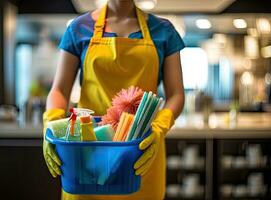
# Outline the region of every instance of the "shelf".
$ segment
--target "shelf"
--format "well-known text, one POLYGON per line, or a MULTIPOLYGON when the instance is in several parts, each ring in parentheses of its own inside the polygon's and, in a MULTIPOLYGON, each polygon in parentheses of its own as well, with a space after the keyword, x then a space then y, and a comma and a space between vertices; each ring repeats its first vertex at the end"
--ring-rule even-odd
POLYGON ((175 169, 171 169, 167 168, 167 172, 171 173, 169 172, 175 173, 173 172, 178 172, 183 173, 181 172, 190 173, 205 173, 205 168, 197 168, 191 169, 183 168, 175 169))
MULTIPOLYGON (((172 156, 176 156, 176 160, 167 160, 168 167, 178 167, 176 168, 167 168, 167 185, 175 184, 182 185, 184 184, 185 177, 194 174, 200 177, 200 185, 204 185, 204 195, 189 198, 180 196, 185 194, 181 191, 177 197, 170 197, 170 192, 169 195, 165 200, 208 200, 271 200, 271 165, 270 161, 271 157, 271 152, 270 147, 271 143, 271 139, 259 139, 255 138, 248 139, 246 133, 244 138, 233 137, 221 138, 209 138, 205 140, 205 145, 200 145, 199 157, 204 159, 204 164, 200 165, 192 165, 199 168, 186 168, 183 150, 188 144, 187 140, 192 143, 194 141, 185 139, 176 141, 172 140, 168 141, 169 155, 172 156), (221 186, 226 185, 231 185, 235 186, 242 185, 247 185, 249 177, 253 173, 259 173, 263 174, 263 181, 266 186, 266 192, 265 196, 249 196, 250 193, 244 193, 245 197, 225 196, 221 193, 221 186), (248 160, 246 157, 246 149, 248 145, 253 145, 256 144, 260 144, 263 158, 256 167, 252 167, 253 162, 248 160), (224 156, 231 156, 232 158, 229 163, 228 160, 223 160, 224 156), (242 157, 241 162, 238 157, 242 157)), ((234 195, 238 193, 232 191, 230 195, 234 195)), ((252 134, 257 134, 256 132, 252 134)))
POLYGON ((165 200, 203 200, 204 198, 204 196, 194 197, 187 197, 180 196, 176 197, 175 198, 173 197, 166 197, 165 200))
POLYGON ((232 197, 221 197, 221 200, 236 200, 234 199, 239 200, 267 200, 271 199, 271 196, 260 196, 256 197, 258 196, 253 197, 249 196, 250 197, 236 197, 230 196, 232 197))
POLYGON ((267 166, 269 167, 265 167, 251 168, 247 167, 245 168, 224 168, 223 166, 221 170, 225 172, 230 171, 228 172, 239 171, 247 171, 251 172, 249 171, 254 172, 271 172, 271 167, 267 166))

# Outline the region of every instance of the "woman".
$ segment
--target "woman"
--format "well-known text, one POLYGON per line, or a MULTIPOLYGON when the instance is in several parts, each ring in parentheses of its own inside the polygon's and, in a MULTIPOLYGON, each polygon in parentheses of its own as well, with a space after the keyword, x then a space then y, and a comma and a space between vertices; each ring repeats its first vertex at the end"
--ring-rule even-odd
MULTIPOLYGON (((45 127, 48 121, 63 117, 68 105, 71 90, 77 71, 81 68, 81 96, 78 106, 93 109, 97 115, 103 115, 110 104, 111 98, 119 91, 132 85, 139 86, 142 90, 157 92, 157 85, 163 80, 165 90, 166 100, 164 107, 158 114, 152 125, 153 132, 138 147, 145 151, 134 166, 136 174, 143 176, 140 190, 134 194, 121 196, 114 195, 109 196, 72 195, 62 191, 62 199, 78 199, 83 200, 100 199, 155 200, 163 200, 165 192, 165 150, 164 137, 183 108, 184 96, 179 52, 184 46, 183 41, 170 22, 150 14, 146 14, 134 6, 133 0, 109 0, 108 4, 102 8, 78 17, 67 29, 60 45, 61 51, 60 60, 52 88, 47 99, 47 110, 44 114, 45 127)), ((61 163, 52 145, 44 141, 44 155, 48 168, 54 177, 61 174, 60 167, 61 163)))

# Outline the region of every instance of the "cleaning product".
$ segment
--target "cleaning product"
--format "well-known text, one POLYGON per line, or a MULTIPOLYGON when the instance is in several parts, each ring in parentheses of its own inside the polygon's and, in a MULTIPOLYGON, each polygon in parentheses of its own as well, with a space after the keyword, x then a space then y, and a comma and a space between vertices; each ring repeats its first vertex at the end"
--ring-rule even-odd
POLYGON ((54 137, 59 138, 64 137, 69 123, 69 118, 64 118, 62 119, 50 121, 47 123, 47 127, 51 129, 54 136, 54 137))
POLYGON ((125 142, 128 135, 130 129, 133 123, 134 117, 134 115, 132 114, 128 114, 128 118, 126 126, 122 135, 120 139, 120 141, 121 141, 125 142))
POLYGON ((113 141, 125 141, 126 137, 131 126, 134 118, 134 115, 132 114, 128 114, 130 113, 123 112, 121 116, 120 121, 118 125, 116 133, 113 139, 113 141))
POLYGON ((152 120, 153 120, 157 113, 163 101, 162 98, 158 98, 156 95, 151 92, 144 92, 142 99, 135 115, 135 120, 134 118, 133 123, 126 138, 126 142, 134 139, 141 138, 147 132, 151 125, 152 120))
POLYGON ((113 136, 115 135, 115 131, 114 130, 110 124, 107 124, 107 125, 95 127, 94 130, 96 137, 98 141, 112 141, 113 136))
POLYGON ((70 123, 70 130, 69 131, 70 135, 74 136, 74 126, 76 121, 77 115, 74 109, 75 108, 70 108, 71 115, 69 119, 70 123))
POLYGON ((97 139, 94 132, 91 119, 90 115, 86 116, 82 116, 80 117, 81 125, 80 123, 81 133, 81 141, 97 141, 97 139))
POLYGON ((103 115, 100 124, 101 125, 111 124, 114 130, 116 131, 122 113, 125 112, 132 114, 135 114, 137 110, 144 92, 139 88, 134 86, 132 86, 127 89, 123 89, 115 95, 113 99, 112 100, 112 105, 113 106, 108 109, 107 108, 107 112, 104 116, 103 115))
POLYGON ((123 112, 120 118, 117 128, 116 132, 114 136, 113 141, 118 141, 119 135, 121 130, 124 123, 125 118, 127 113, 125 112, 123 112))
MULTIPOLYGON (((71 115, 68 121, 69 122, 67 127, 66 132, 64 139, 67 141, 81 141, 81 135, 82 129, 80 125, 80 122, 78 123, 77 121, 81 121, 81 119, 79 120, 79 118, 88 116, 90 117, 94 112, 94 111, 88 109, 82 108, 70 108, 71 115)), ((86 125, 84 126, 83 127, 84 131, 85 131, 89 128, 86 128, 90 125, 86 125)), ((85 119, 86 120, 92 120, 90 119, 85 119)), ((83 121, 84 121, 84 117, 83 119, 83 121)))
POLYGON ((148 98, 148 93, 146 92, 144 92, 143 96, 140 102, 139 106, 135 115, 133 123, 131 128, 129 132, 127 138, 126 136, 126 141, 128 141, 132 140, 132 139, 134 135, 134 133, 139 122, 140 116, 141 115, 142 115, 143 108, 145 105, 148 98))
MULTIPOLYGON (((67 129, 68 129, 70 125, 69 118, 62 118, 64 119, 55 120, 48 122, 47 127, 51 129, 54 137, 65 140, 66 138, 67 129)), ((80 127, 80 120, 77 118, 74 125, 74 134, 77 135, 78 135, 78 129, 79 131, 81 130, 77 128, 80 127)))
POLYGON ((68 141, 80 141, 80 127, 76 126, 75 125, 77 118, 77 114, 73 108, 70 109, 71 115, 68 121, 69 121, 69 123, 66 131, 65 140, 68 141))

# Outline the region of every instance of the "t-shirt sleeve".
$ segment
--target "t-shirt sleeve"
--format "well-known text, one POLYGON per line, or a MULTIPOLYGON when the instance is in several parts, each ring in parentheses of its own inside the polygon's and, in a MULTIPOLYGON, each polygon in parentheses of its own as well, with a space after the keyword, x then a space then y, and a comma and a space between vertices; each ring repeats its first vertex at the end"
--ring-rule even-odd
POLYGON ((185 48, 185 44, 184 44, 183 40, 173 25, 169 22, 167 33, 167 40, 166 44, 165 55, 166 57, 175 53, 185 48))
POLYGON ((72 29, 70 25, 66 30, 63 36, 62 37, 61 41, 59 45, 59 48, 64 50, 78 57, 80 57, 80 50, 78 43, 76 42, 74 32, 73 33, 72 29))

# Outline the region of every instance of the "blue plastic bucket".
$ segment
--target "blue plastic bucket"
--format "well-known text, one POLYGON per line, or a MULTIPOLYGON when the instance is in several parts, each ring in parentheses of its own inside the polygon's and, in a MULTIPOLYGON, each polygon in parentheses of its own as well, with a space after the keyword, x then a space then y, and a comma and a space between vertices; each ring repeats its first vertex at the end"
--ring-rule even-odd
MULTIPOLYGON (((62 173, 61 177, 62 187, 67 193, 76 194, 101 194, 105 195, 116 194, 114 195, 130 194, 139 190, 141 182, 141 177, 136 175, 135 176, 134 164, 143 152, 138 147, 143 138, 127 142, 96 141, 92 142, 65 141, 54 137, 51 129, 48 128, 46 132, 46 140, 56 145, 56 150, 62 163, 61 167, 62 173)), ((150 134, 151 130, 149 130, 145 137, 150 134)))

